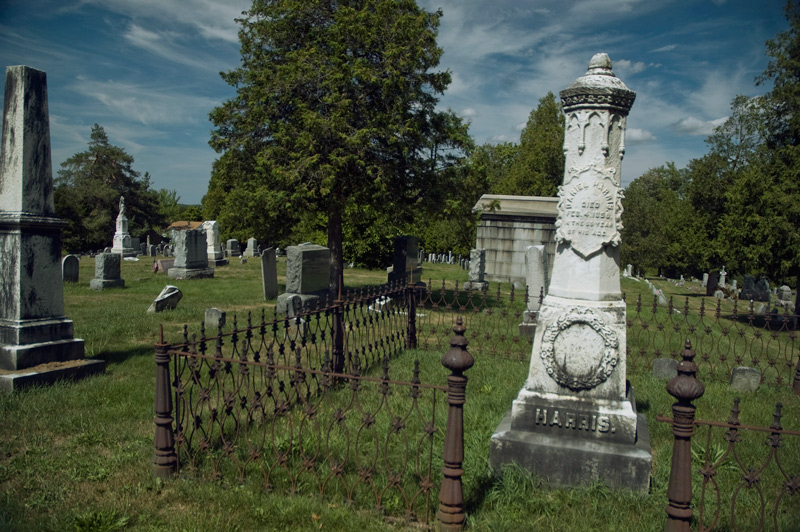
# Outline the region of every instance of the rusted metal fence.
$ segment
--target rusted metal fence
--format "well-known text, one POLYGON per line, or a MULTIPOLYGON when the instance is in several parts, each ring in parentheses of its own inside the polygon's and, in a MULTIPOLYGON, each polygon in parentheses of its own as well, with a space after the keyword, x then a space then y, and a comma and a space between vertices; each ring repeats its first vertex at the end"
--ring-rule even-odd
POLYGON ((674 439, 668 495, 666 532, 689 532, 694 529, 700 532, 752 530, 792 531, 800 529, 800 431, 784 429, 782 425, 782 404, 777 404, 770 427, 742 425, 740 421, 739 399, 735 400, 728 422, 696 420, 694 402, 704 394, 704 387, 697 377, 697 366, 691 344, 687 341, 678 366, 678 375, 667 384, 667 392, 678 400, 673 406, 673 418, 658 416, 658 420, 672 424, 674 439), (700 442, 694 441, 696 429, 706 432, 700 442), (699 477, 699 484, 692 486, 693 469, 699 477))
POLYGON ((733 301, 732 306, 724 309, 719 299, 713 308, 706 308, 705 299, 689 298, 679 303, 670 298, 667 305, 659 305, 655 295, 651 305, 639 295, 634 305, 630 305, 627 317, 627 361, 629 369, 633 371, 651 367, 654 359, 662 357, 678 358, 685 339, 690 340, 697 354, 697 362, 708 379, 728 379, 733 369, 738 366, 754 367, 762 373, 762 381, 778 385, 790 383, 800 395, 800 343, 795 329, 796 317, 786 312, 779 314, 755 312, 753 302, 733 301))
POLYGON ((171 345, 161 340, 155 347, 157 364, 154 473, 160 477, 189 471, 242 482, 256 482, 265 489, 288 493, 317 493, 329 499, 376 507, 388 514, 431 524, 436 507, 435 494, 439 491, 437 519, 442 529, 459 530, 465 521, 461 485, 463 450, 462 408, 465 401, 466 371, 472 364, 461 320, 450 330, 456 332, 441 363, 452 372, 444 386, 420 381, 418 361, 407 380, 390 379, 389 359, 407 346, 409 308, 413 309, 414 287, 390 286, 353 293, 315 311, 280 320, 253 322, 249 315, 245 327, 234 321, 232 330, 207 339, 203 328, 199 339, 185 328, 183 341, 171 345), (444 435, 440 424, 447 423, 444 435))
MULTIPOLYGON (((516 292, 514 285, 509 285, 508 293, 501 291, 501 283, 496 283, 494 288, 483 291, 459 288, 459 282, 435 284, 430 279, 426 290, 418 290, 416 298, 416 346, 434 351, 446 348, 448 339, 447 334, 456 315, 463 316, 472 352, 487 356, 523 360, 529 360, 533 338, 521 333, 519 329, 529 297, 525 289, 516 292)), ((542 299, 541 291, 534 296, 542 299)))

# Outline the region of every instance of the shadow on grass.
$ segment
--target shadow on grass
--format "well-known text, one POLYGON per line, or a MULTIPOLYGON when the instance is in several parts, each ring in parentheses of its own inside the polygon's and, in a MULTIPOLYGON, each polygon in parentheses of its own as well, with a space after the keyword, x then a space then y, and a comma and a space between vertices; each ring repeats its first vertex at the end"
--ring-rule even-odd
POLYGON ((104 351, 92 357, 86 357, 89 359, 103 360, 108 364, 120 364, 133 357, 144 356, 154 356, 154 348, 151 346, 139 346, 124 350, 104 351))

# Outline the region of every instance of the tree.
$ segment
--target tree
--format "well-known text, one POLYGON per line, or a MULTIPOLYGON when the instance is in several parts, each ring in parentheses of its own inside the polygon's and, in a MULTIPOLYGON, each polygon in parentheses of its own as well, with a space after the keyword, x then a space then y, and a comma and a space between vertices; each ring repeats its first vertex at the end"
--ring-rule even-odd
POLYGON ((470 141, 465 124, 452 113, 435 111, 437 100, 451 80, 448 72, 434 72, 442 52, 435 42, 441 12, 429 13, 419 8, 413 0, 256 0, 240 20, 241 66, 221 75, 225 81, 236 88, 237 95, 210 113, 215 128, 209 144, 222 155, 215 164, 204 205, 207 213, 222 220, 244 217, 239 227, 262 221, 273 241, 291 235, 291 225, 302 220, 310 224, 322 213, 326 221, 328 246, 331 250, 331 290, 341 287, 344 227, 356 225, 358 217, 387 221, 390 229, 434 207, 443 187, 443 170, 455 164, 470 141))
POLYGON ((111 243, 115 229, 115 221, 118 214, 120 196, 125 196, 126 214, 129 221, 129 229, 132 234, 140 234, 162 223, 158 210, 159 206, 158 194, 150 189, 150 177, 147 172, 143 176, 133 169, 134 158, 122 148, 110 144, 106 133, 102 126, 96 124, 92 127, 88 150, 76 154, 62 163, 55 182, 54 202, 57 215, 67 220, 68 224, 63 233, 63 248, 72 251, 81 251, 105 247, 111 243))
POLYGON ((511 167, 496 186, 496 192, 502 194, 534 196, 555 196, 563 179, 565 159, 563 150, 564 132, 564 119, 560 105, 551 91, 541 98, 537 107, 531 111, 528 121, 522 132, 516 156, 511 167))

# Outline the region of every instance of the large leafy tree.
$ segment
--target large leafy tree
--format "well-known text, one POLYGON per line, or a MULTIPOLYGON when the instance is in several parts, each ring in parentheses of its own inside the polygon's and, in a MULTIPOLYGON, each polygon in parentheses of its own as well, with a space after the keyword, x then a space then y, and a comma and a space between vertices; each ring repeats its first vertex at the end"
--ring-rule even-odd
POLYGON ((563 151, 564 129, 564 117, 553 93, 548 92, 531 112, 527 123, 521 134, 519 147, 513 162, 503 177, 495 186, 496 193, 533 196, 555 196, 563 179, 565 159, 563 151))
POLYGON ((241 67, 222 74, 224 81, 235 87, 237 95, 210 113, 215 126, 210 143, 221 155, 214 167, 204 206, 206 214, 224 221, 240 218, 239 226, 274 242, 292 235, 292 224, 312 224, 321 214, 327 225, 327 241, 332 257, 331 289, 341 286, 344 227, 365 219, 402 227, 413 211, 420 216, 443 196, 442 170, 455 163, 470 141, 465 124, 450 112, 436 112, 435 105, 451 80, 448 72, 434 72, 442 52, 435 42, 441 12, 429 13, 419 8, 413 0, 255 0, 240 22, 241 67))
POLYGON ((110 245, 115 231, 115 220, 118 213, 120 196, 124 196, 130 233, 135 236, 158 226, 163 222, 159 209, 159 194, 150 189, 150 177, 147 172, 143 176, 133 168, 134 158, 122 148, 111 144, 103 127, 95 123, 92 128, 87 150, 74 155, 62 163, 55 182, 54 202, 57 215, 68 222, 63 235, 63 244, 66 250, 79 251, 101 248, 110 245))

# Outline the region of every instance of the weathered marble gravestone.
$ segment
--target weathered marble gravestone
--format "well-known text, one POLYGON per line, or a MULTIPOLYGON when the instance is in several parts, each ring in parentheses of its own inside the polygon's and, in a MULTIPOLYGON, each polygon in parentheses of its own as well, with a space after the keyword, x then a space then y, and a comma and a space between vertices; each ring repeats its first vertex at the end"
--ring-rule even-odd
POLYGON ((0 376, 0 391, 8 393, 27 385, 51 383, 60 379, 77 378, 104 371, 105 361, 84 359, 84 340, 74 338, 73 322, 64 315, 63 287, 61 277, 61 230, 67 223, 55 217, 54 205, 46 73, 26 66, 10 66, 6 70, 4 112, 0 161, 0 369, 8 371, 0 376))
POLYGON ((137 253, 133 246, 132 238, 128 230, 128 220, 124 213, 125 209, 124 196, 120 196, 119 213, 116 220, 116 229, 113 238, 113 245, 111 249, 111 253, 120 254, 124 257, 135 257, 137 253))
POLYGON ((168 284, 159 294, 147 310, 148 313, 154 313, 161 312, 165 310, 171 310, 176 308, 178 303, 182 298, 182 292, 176 287, 168 284))
POLYGON ((170 279, 189 279, 210 278, 214 276, 214 270, 208 266, 208 259, 206 250, 207 244, 205 231, 201 229, 191 229, 174 232, 173 241, 175 248, 175 262, 173 267, 168 270, 167 274, 170 279))
POLYGON ((472 249, 470 252, 469 267, 469 281, 467 282, 463 286, 465 290, 472 290, 483 291, 488 289, 488 282, 485 281, 486 259, 486 254, 485 249, 472 249))
POLYGON ((293 296, 298 296, 303 306, 312 309, 317 307, 320 303, 320 299, 329 294, 330 272, 330 250, 322 246, 311 244, 305 244, 296 246, 288 246, 286 250, 287 258, 286 285, 285 292, 279 295, 276 303, 277 311, 282 314, 287 312, 287 305, 293 296))
POLYGON ((262 288, 265 300, 275 299, 278 295, 277 268, 275 248, 268 248, 261 253, 262 288))
POLYGON ((243 256, 248 258, 260 256, 259 248, 257 240, 253 236, 247 240, 247 246, 243 253, 243 256))
POLYGON ((241 255, 241 251, 240 246, 238 241, 234 239, 229 239, 226 243, 227 256, 231 258, 235 257, 239 257, 241 255))
POLYGON ((707 273, 703 273, 702 286, 705 287, 707 286, 709 278, 709 274, 707 273))
POLYGON ((210 308, 205 311, 204 317, 206 337, 215 336, 219 333, 219 329, 226 324, 226 313, 224 310, 217 308, 210 308))
POLYGON ((418 265, 417 257, 419 252, 419 239, 415 236, 400 236, 395 239, 394 246, 393 265, 388 277, 388 282, 400 281, 404 280, 410 283, 415 283, 421 281, 422 270, 418 265))
POLYGON ((633 394, 626 377, 626 308, 620 288, 619 254, 622 206, 620 167, 625 148, 624 138, 626 117, 636 95, 614 76, 607 54, 597 54, 591 59, 588 72, 560 94, 566 119, 564 150, 566 156, 564 182, 560 189, 556 228, 557 250, 548 292, 540 308, 527 380, 491 439, 489 466, 497 472, 505 464, 516 463, 555 485, 573 485, 599 482, 640 492, 648 492, 652 459, 645 416, 637 414, 633 394))
POLYGON ((743 287, 739 295, 740 300, 749 301, 770 302, 770 297, 769 284, 767 280, 763 278, 756 281, 754 277, 750 275, 744 275, 743 287))
POLYGON ((77 256, 69 254, 63 257, 61 262, 62 264, 62 280, 65 282, 79 282, 79 268, 80 262, 77 256))
POLYGON ((121 277, 121 261, 122 255, 114 253, 102 253, 95 256, 95 278, 90 280, 90 288, 94 290, 103 290, 107 288, 124 287, 124 281, 121 277))
POLYGON ((727 274, 724 265, 719 273, 718 287, 719 286, 725 289, 726 285, 726 280, 727 274))
POLYGON ((752 393, 757 391, 761 382, 761 372, 753 368, 740 366, 733 369, 729 385, 732 390, 742 393, 752 393))
POLYGON ((229 261, 225 258, 225 254, 221 246, 219 224, 214 220, 209 221, 204 221, 203 227, 206 232, 207 246, 207 257, 209 266, 213 266, 214 267, 228 265, 229 261))
POLYGON ((546 294, 546 288, 548 273, 547 269, 549 262, 545 245, 543 245, 529 246, 525 251, 526 274, 527 307, 523 314, 523 320, 519 327, 519 332, 533 339, 536 329, 536 317, 541 304, 539 295, 546 294))

